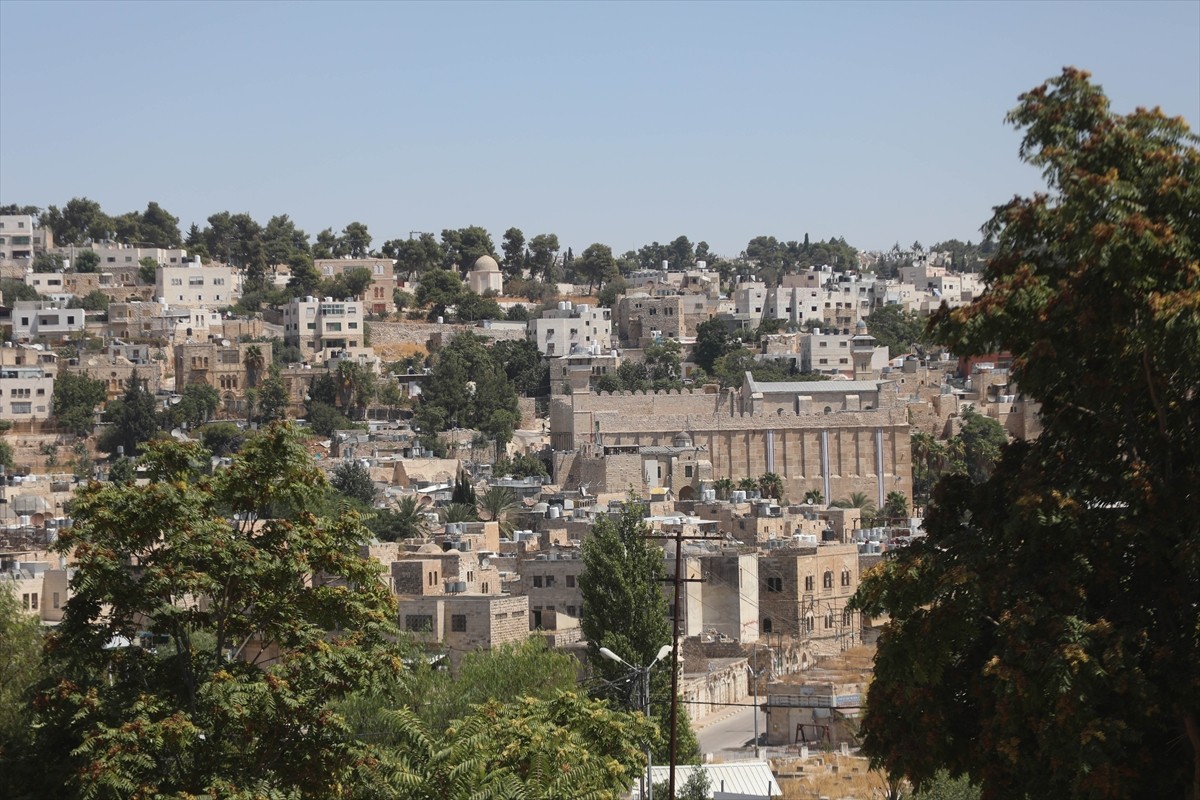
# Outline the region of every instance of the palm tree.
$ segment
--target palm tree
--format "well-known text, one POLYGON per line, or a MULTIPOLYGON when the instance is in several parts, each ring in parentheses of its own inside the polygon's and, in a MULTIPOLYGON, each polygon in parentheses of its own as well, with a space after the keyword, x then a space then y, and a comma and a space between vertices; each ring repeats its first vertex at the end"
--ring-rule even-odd
POLYGON ((768 472, 760 476, 757 483, 762 496, 766 498, 777 499, 781 499, 783 492, 783 481, 780 475, 773 472, 768 472))
POLYGON ((739 490, 750 492, 756 491, 758 488, 758 483, 755 478, 747 476, 739 480, 737 486, 739 490))
POLYGON ((416 494, 400 498, 396 509, 385 509, 376 513, 376 517, 368 522, 368 526, 380 541, 395 541, 423 537, 428 534, 428 524, 416 494))
POLYGON ((513 526, 508 517, 517 509, 516 499, 512 491, 505 487, 493 486, 486 490, 478 502, 478 511, 480 516, 486 520, 499 522, 501 536, 511 538, 513 526))
POLYGON ((478 515, 474 505, 466 503, 452 503, 440 510, 440 515, 445 523, 469 522, 478 521, 478 515))
POLYGON ((830 505, 840 508, 853 508, 861 510, 861 518, 864 526, 868 526, 868 523, 872 521, 876 513, 876 507, 867 494, 863 492, 852 492, 849 497, 835 501, 830 505))
POLYGON ((892 491, 886 496, 883 511, 883 516, 889 521, 904 519, 908 517, 908 499, 902 492, 892 491))
POLYGON ((247 375, 247 386, 251 388, 256 387, 265 364, 265 359, 261 348, 257 344, 253 344, 246 348, 244 359, 244 364, 247 375))
POLYGON ((726 477, 718 479, 714 483, 714 488, 717 498, 721 500, 728 500, 730 494, 734 487, 734 483, 730 477, 726 477))
POLYGON ((823 505, 824 499, 821 490, 817 489, 811 489, 805 492, 803 503, 811 505, 823 505))

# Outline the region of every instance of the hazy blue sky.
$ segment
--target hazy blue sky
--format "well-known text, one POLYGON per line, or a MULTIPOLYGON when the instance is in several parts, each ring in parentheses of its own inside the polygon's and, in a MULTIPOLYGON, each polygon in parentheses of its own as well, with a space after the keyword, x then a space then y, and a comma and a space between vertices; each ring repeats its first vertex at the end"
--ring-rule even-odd
POLYGON ((286 212, 311 234, 356 220, 366 223, 376 240, 480 224, 496 238, 514 224, 527 234, 554 232, 577 252, 597 240, 619 252, 683 234, 733 256, 756 234, 788 238, 843 236, 861 249, 952 238, 975 239, 992 206, 1041 185, 1037 173, 1017 162, 1018 134, 1002 122, 1019 95, 1071 64, 1091 71, 1121 112, 1155 104, 1200 126, 1200 2, 706 3, 188 3, 0 2, 0 201, 44 206, 87 195, 115 215, 156 200, 188 226, 219 210, 247 211, 261 222, 286 212))

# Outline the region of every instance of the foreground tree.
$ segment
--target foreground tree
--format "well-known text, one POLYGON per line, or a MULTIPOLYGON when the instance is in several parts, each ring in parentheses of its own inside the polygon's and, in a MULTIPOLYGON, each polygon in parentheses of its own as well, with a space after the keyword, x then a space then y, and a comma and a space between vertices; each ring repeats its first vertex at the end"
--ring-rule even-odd
POLYGON ((277 425, 249 440, 230 468, 205 476, 198 468, 208 453, 196 445, 162 441, 149 445, 142 462, 149 485, 93 483, 75 495, 73 527, 60 533, 57 550, 74 555, 78 566, 62 622, 45 649, 51 677, 37 704, 40 796, 104 798, 211 796, 242 798, 274 796, 343 796, 360 748, 329 708, 332 701, 400 664, 389 656, 395 605, 379 576, 378 565, 357 555, 366 533, 355 514, 332 519, 315 516, 326 483, 289 427, 277 425), (130 646, 144 636, 156 647, 130 646))
MULTIPOLYGON (((652 531, 643 518, 645 506, 631 499, 617 518, 605 517, 597 522, 582 548, 583 570, 579 579, 584 607, 580 628, 588 643, 588 663, 594 674, 612 684, 628 686, 629 667, 600 656, 600 647, 609 648, 629 664, 640 667, 652 663, 662 645, 671 643, 671 621, 662 588, 666 575, 662 548, 646 538, 652 531)), ((660 731, 653 748, 656 763, 665 763, 669 753, 671 690, 671 672, 669 660, 665 660, 651 671, 650 692, 651 714, 658 721, 660 731)), ((692 762, 699 756, 699 747, 684 707, 679 704, 677 758, 680 763, 692 762)))
POLYGON ((1008 350, 1021 391, 1041 404, 1044 431, 1035 442, 1008 444, 991 477, 979 485, 963 475, 942 480, 926 520, 928 535, 865 578, 855 605, 874 616, 888 612, 863 726, 864 746, 876 762, 919 782, 931 779, 940 767, 978 781, 984 798, 1200 797, 1200 516, 1200 388, 1200 150, 1185 123, 1154 110, 1117 116, 1087 74, 1071 69, 1022 97, 1009 119, 1025 130, 1021 156, 1042 170, 1052 191, 1002 205, 984 232, 997 239, 983 297, 964 309, 939 311, 937 337, 963 356, 1008 350))
POLYGON ((59 425, 64 427, 77 436, 86 436, 92 432, 95 421, 95 410, 106 398, 105 386, 101 381, 93 379, 84 373, 62 371, 55 380, 51 404, 52 412, 59 425))

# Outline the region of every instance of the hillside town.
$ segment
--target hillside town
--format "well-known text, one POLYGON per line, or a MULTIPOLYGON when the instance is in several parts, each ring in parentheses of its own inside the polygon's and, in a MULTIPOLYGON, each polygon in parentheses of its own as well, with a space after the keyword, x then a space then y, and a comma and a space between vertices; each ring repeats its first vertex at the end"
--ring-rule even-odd
POLYGON ((374 536, 361 554, 377 563, 398 610, 394 622, 453 670, 471 653, 537 639, 586 663, 583 547, 601 518, 618 519, 633 502, 660 552, 667 581, 661 587, 679 652, 678 697, 697 728, 737 706, 761 706, 763 732, 754 745, 783 754, 853 747, 880 622, 851 607, 861 574, 923 534, 922 508, 943 471, 986 472, 1005 440, 1038 435, 1037 409, 1010 379, 1006 354, 964 360, 930 344, 922 331, 930 311, 969 304, 982 290, 978 264, 918 246, 761 277, 762 262, 744 253, 716 268, 702 259, 620 271, 609 256, 601 287, 545 278, 574 274, 560 252, 541 262, 528 250, 495 254, 489 237, 421 272, 349 238, 366 234, 348 227, 331 258, 313 257, 304 239, 284 260, 258 269, 187 249, 90 239, 61 244, 33 213, 0 215, 1 417, 5 460, 0 502, 0 574, 27 613, 50 627, 62 622, 77 568, 72 553, 51 551, 80 486, 117 479, 141 481, 136 456, 153 437, 204 444, 217 471, 228 466, 245 436, 278 420, 298 425, 306 451, 340 493, 356 498, 374 536), (477 368, 451 371, 450 364, 495 353, 498 388, 477 368), (242 303, 251 293, 277 302, 242 303))

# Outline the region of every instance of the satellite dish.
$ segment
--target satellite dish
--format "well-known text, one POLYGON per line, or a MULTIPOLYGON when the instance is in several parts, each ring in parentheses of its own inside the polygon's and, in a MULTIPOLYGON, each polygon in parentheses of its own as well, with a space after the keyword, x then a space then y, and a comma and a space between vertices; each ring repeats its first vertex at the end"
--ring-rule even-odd
POLYGON ((38 528, 42 527, 45 521, 45 514, 41 512, 37 512, 31 515, 30 519, 33 526, 38 528))
POLYGON ((232 344, 231 343, 228 339, 223 339, 222 338, 221 343, 223 347, 228 347, 232 344))

